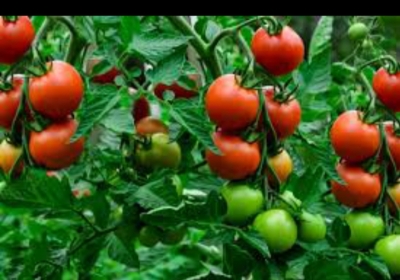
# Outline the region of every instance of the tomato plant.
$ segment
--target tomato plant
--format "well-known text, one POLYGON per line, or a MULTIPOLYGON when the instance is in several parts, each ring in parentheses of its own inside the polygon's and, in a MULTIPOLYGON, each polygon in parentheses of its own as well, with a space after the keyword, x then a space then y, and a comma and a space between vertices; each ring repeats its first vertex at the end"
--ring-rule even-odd
POLYGON ((150 135, 157 133, 162 133, 167 134, 169 133, 168 128, 161 120, 155 118, 150 116, 143 119, 136 123, 136 133, 143 136, 150 135))
POLYGON ((399 275, 400 273, 399 253, 400 243, 400 236, 398 235, 392 235, 383 238, 376 243, 375 249, 376 253, 380 255, 383 259, 387 265, 390 271, 393 275, 399 275))
POLYGON ((5 173, 9 173, 14 167, 15 165, 18 169, 17 163, 22 153, 22 149, 20 147, 16 147, 5 140, 4 139, 0 145, 0 166, 1 170, 5 173))
POLYGON ((326 235, 327 229, 326 224, 322 215, 318 214, 313 214, 303 211, 300 217, 300 223, 298 231, 299 239, 306 242, 316 242, 324 239, 326 235))
POLYGON ((11 129, 12 124, 16 115, 18 108, 21 102, 23 80, 19 77, 15 77, 13 80, 11 89, 6 91, 0 91, 0 106, 2 109, 0 112, 0 126, 6 129, 11 129))

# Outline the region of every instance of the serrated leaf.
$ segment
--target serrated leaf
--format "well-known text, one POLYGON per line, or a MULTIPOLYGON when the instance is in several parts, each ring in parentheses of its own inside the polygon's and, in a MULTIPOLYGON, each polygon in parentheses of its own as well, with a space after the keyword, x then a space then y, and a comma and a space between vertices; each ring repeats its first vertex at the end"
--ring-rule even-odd
POLYGON ((206 232, 206 234, 203 239, 204 243, 208 245, 218 245, 228 243, 232 243, 234 240, 237 231, 232 229, 224 229, 226 228, 219 230, 211 230, 211 229, 206 232))
POLYGON ((108 225, 110 213, 110 205, 105 196, 105 192, 103 191, 99 191, 82 201, 85 208, 90 209, 93 213, 95 217, 96 224, 101 228, 106 228, 108 225))
POLYGON ((228 243, 224 245, 224 265, 230 275, 235 275, 235 277, 239 277, 246 276, 252 271, 254 264, 254 260, 249 253, 242 249, 236 245, 228 243))
POLYGON ((139 33, 141 28, 140 23, 138 16, 122 16, 121 19, 121 23, 119 31, 123 44, 127 47, 132 40, 133 37, 135 33, 139 33))
POLYGON ((379 273, 384 279, 391 279, 391 277, 387 266, 383 260, 382 258, 377 255, 373 254, 374 255, 363 255, 362 261, 365 263, 375 271, 379 273))
POLYGON ((129 52, 135 52, 140 55, 149 60, 154 62, 158 62, 170 55, 178 48, 187 44, 190 38, 190 37, 174 35, 175 34, 161 34, 154 32, 149 33, 141 34, 134 35, 129 47, 129 52))
POLYGON ((268 246, 265 241, 262 237, 258 232, 252 231, 248 232, 240 231, 239 234, 244 241, 249 245, 255 249, 262 254, 264 258, 266 258, 270 257, 270 252, 268 246))
POLYGON ((115 109, 110 112, 104 120, 102 120, 101 124, 106 128, 116 133, 124 133, 133 134, 134 132, 134 124, 132 114, 130 109, 126 108, 122 109, 123 108, 118 108, 120 109, 115 109))
POLYGON ((331 226, 331 235, 330 233, 331 240, 330 240, 333 245, 338 246, 345 244, 349 239, 351 234, 350 229, 348 225, 342 218, 338 217, 333 221, 333 222, 331 226))
POLYGON ((329 48, 331 44, 331 37, 333 29, 333 23, 334 17, 330 16, 322 16, 319 21, 317 26, 314 31, 311 41, 309 51, 309 58, 311 62, 315 56, 326 50, 326 48, 329 48))
POLYGON ((318 260, 307 265, 304 269, 304 279, 311 280, 351 280, 347 267, 343 263, 339 262, 334 262, 330 260, 318 260))
POLYGON ((88 134, 94 126, 98 123, 117 105, 120 100, 120 96, 118 91, 115 86, 108 85, 106 86, 102 86, 96 87, 94 91, 86 94, 83 104, 82 109, 82 114, 78 128, 74 136, 72 137, 71 142, 75 141, 81 137, 88 134))
POLYGON ((211 136, 213 129, 212 124, 208 122, 206 117, 204 111, 199 105, 196 99, 177 99, 173 101, 173 106, 170 107, 170 115, 188 131, 202 144, 208 149, 217 154, 219 154, 219 150, 215 145, 211 136))
POLYGON ((309 264, 312 259, 312 258, 309 254, 305 254, 288 262, 288 269, 285 274, 286 279, 291 279, 295 280, 299 279, 299 275, 303 275, 304 268, 309 264))
POLYGON ((135 250, 135 248, 134 243, 130 244, 127 244, 120 239, 115 234, 111 234, 110 236, 108 248, 108 253, 110 258, 132 268, 139 268, 140 265, 138 256, 135 250))
POLYGON ((46 16, 33 16, 31 19, 31 21, 34 27, 35 31, 35 32, 39 32, 38 31, 41 27, 45 20, 46 16))
POLYGON ((193 189, 202 191, 206 193, 208 193, 212 191, 219 191, 221 188, 227 181, 221 178, 215 176, 211 174, 200 174, 190 173, 189 175, 189 179, 187 185, 184 187, 187 189, 193 189))
POLYGON ((155 84, 162 83, 167 85, 171 85, 175 81, 182 75, 185 62, 186 49, 181 47, 180 49, 168 56, 161 60, 154 69, 149 70, 146 74, 150 80, 155 84))
POLYGON ((217 34, 221 31, 221 27, 215 22, 211 20, 208 20, 206 26, 205 34, 205 38, 209 41, 212 41, 217 34))
POLYGON ((72 209, 71 191, 69 183, 66 179, 60 181, 56 178, 47 176, 45 172, 30 169, 25 177, 8 183, 7 186, 0 191, 0 203, 1 203, 7 206, 21 208, 42 208, 65 209, 72 209))
POLYGON ((127 198, 126 203, 131 204, 137 203, 144 208, 149 209, 153 209, 161 207, 170 206, 177 206, 180 202, 177 192, 176 187, 172 183, 172 181, 168 178, 162 178, 155 181, 151 182, 139 187, 137 191, 127 198))
POLYGON ((188 202, 178 207, 165 207, 156 209, 142 215, 141 216, 142 220, 147 223, 161 227, 171 227, 176 226, 182 223, 189 222, 211 224, 220 221, 227 210, 227 206, 225 200, 220 197, 216 192, 212 192, 208 195, 206 203, 192 203, 188 202))
POLYGON ((352 280, 374 280, 375 278, 370 275, 366 272, 365 272, 361 269, 355 266, 351 266, 350 268, 349 266, 349 275, 350 275, 352 280))

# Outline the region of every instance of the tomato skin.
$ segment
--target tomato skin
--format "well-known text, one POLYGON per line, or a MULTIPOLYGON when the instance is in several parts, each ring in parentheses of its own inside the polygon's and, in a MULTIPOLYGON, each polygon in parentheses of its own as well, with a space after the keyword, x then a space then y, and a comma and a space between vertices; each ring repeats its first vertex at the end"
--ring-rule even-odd
POLYGON ((391 235, 383 238, 376 243, 375 248, 375 252, 382 257, 384 261, 388 267, 389 271, 392 275, 400 275, 400 235, 391 235))
POLYGON ((259 28, 254 35, 251 44, 251 48, 256 61, 259 64, 270 73, 276 76, 286 75, 298 67, 304 58, 304 44, 300 36, 289 26, 285 26, 279 34, 273 35, 269 35, 263 28, 259 28))
POLYGON ((79 106, 82 100, 84 92, 84 86, 83 81, 80 75, 72 65, 62 61, 53 61, 52 63, 48 63, 47 67, 51 67, 50 71, 44 75, 39 77, 34 77, 30 80, 29 91, 29 97, 32 105, 35 110, 42 115, 53 120, 60 120, 66 118, 74 112, 79 106))
POLYGON ((300 217, 299 234, 299 239, 305 242, 311 242, 309 243, 317 242, 324 239, 326 235, 327 229, 325 221, 321 214, 312 214, 303 210, 300 217))
POLYGON ((238 136, 224 134, 220 132, 214 132, 213 139, 215 144, 221 152, 221 155, 218 155, 209 150, 206 151, 206 159, 209 166, 212 171, 222 178, 230 180, 234 180, 243 179, 248 176, 253 174, 257 169, 261 161, 261 157, 258 143, 247 143, 238 136))
POLYGON ((301 108, 299 103, 296 99, 292 99, 284 103, 280 103, 274 100, 274 88, 267 88, 264 92, 265 96, 265 100, 267 112, 273 127, 279 139, 283 139, 293 134, 300 123, 301 119, 301 108))
MULTIPOLYGON (((157 85, 154 90, 155 95, 160 99, 163 99, 163 93, 168 90, 173 92, 175 94, 175 98, 183 98, 188 99, 194 97, 198 95, 197 90, 197 88, 189 89, 187 89, 181 86, 176 82, 174 82, 170 85, 162 84, 162 83, 157 85)), ((193 75, 189 76, 190 79, 195 81, 198 77, 196 75, 193 75)))
POLYGON ((169 136, 163 133, 156 133, 151 136, 152 145, 149 150, 145 150, 144 148, 140 146, 138 147, 137 156, 138 163, 142 166, 148 168, 170 168, 175 169, 180 165, 182 156, 181 155, 181 150, 179 144, 175 142, 170 143, 169 136))
POLYGON ((400 169, 400 137, 397 137, 394 132, 393 124, 391 123, 385 123, 385 127, 386 137, 388 145, 389 150, 398 170, 400 169))
POLYGON ((244 225, 251 218, 259 212, 261 211, 264 204, 264 198, 262 193, 260 189, 252 188, 251 186, 242 184, 238 185, 232 185, 225 185, 221 190, 222 195, 226 201, 228 210, 225 219, 230 223, 240 225, 244 225))
POLYGON ((59 170, 70 166, 79 158, 83 151, 85 141, 83 137, 72 143, 68 143, 74 134, 78 126, 77 120, 71 119, 64 120, 66 121, 51 124, 47 128, 40 132, 31 132, 29 147, 30 153, 32 157, 37 164, 42 165, 51 170, 59 170))
POLYGON ((135 124, 136 124, 143 119, 149 116, 150 114, 150 105, 146 98, 144 97, 140 97, 134 104, 132 109, 132 113, 134 120, 135 124))
POLYGON ((348 35, 351 40, 356 41, 361 41, 365 39, 367 36, 369 31, 368 27, 363 23, 360 22, 352 24, 348 30, 348 35))
POLYGON ((388 188, 388 193, 391 197, 392 198, 391 200, 389 196, 388 199, 388 203, 390 211, 394 214, 396 213, 396 206, 393 204, 396 203, 397 207, 399 207, 400 209, 400 183, 395 184, 395 185, 388 188), (392 200, 393 198, 393 202, 392 200))
POLYGON ((136 133, 141 136, 152 135, 156 133, 160 133, 169 134, 169 130, 167 126, 160 120, 154 117, 149 116, 149 117, 144 118, 137 123, 136 126, 136 133))
MULTIPOLYGON (((293 163, 291 158, 287 151, 283 149, 283 150, 274 156, 270 157, 268 157, 267 161, 270 166, 274 171, 280 181, 280 183, 283 183, 287 181, 287 179, 292 172, 293 170, 293 163)), ((269 182, 273 185, 277 185, 274 181, 273 175, 267 170, 266 172, 268 177, 269 182)))
POLYGON ((350 212, 352 213, 346 214, 345 219, 350 228, 351 233, 350 238, 348 241, 348 245, 353 248, 360 249, 365 249, 371 246, 378 238, 384 234, 385 229, 385 225, 383 219, 379 216, 372 215, 371 213, 365 212, 350 212))
POLYGON ((115 66, 108 71, 107 72, 93 77, 93 82, 100 84, 112 84, 117 76, 121 74, 121 73, 115 66))
POLYGON ((354 166, 344 163, 339 163, 336 168, 339 175, 347 185, 343 186, 333 180, 332 185, 332 192, 338 201, 347 206, 353 208, 362 208, 374 204, 378 200, 381 190, 380 174, 371 174, 365 171, 360 166, 354 166))
POLYGON ((9 22, 0 17, 0 64, 6 64, 8 65, 13 64, 19 60, 30 48, 35 36, 35 31, 33 25, 30 20, 28 16, 21 16, 14 22, 9 22))
POLYGON ((353 110, 345 112, 338 117, 331 128, 330 136, 333 147, 337 155, 349 162, 354 163, 361 162, 375 155, 379 148, 380 144, 380 136, 378 127, 375 125, 363 123, 359 116, 360 112, 353 110))
POLYGON ((22 92, 23 78, 14 76, 12 83, 14 87, 10 91, 6 92, 0 91, 0 127, 10 130, 12 126, 13 121, 17 113, 19 105, 21 100, 22 92))
POLYGON ((400 112, 400 71, 392 75, 384 68, 380 68, 375 74, 373 78, 373 81, 372 85, 378 99, 387 107, 395 112, 400 112))
POLYGON ((233 74, 226 74, 216 79, 211 85, 206 93, 205 102, 207 112, 211 120, 219 127, 224 130, 234 130, 232 131, 243 129, 250 125, 256 120, 259 104, 259 98, 256 90, 243 88, 238 84, 237 80, 240 80, 240 77, 233 74))
MULTIPOLYGON (((0 145, 0 169, 2 169, 4 173, 8 173, 10 172, 12 168, 20 157, 22 153, 22 148, 20 147, 16 147, 9 143, 5 140, 3 140, 0 145)), ((22 171, 23 165, 21 162, 21 166, 15 169, 17 173, 22 171)))
POLYGON ((160 241, 161 231, 158 229, 152 226, 145 226, 140 230, 139 235, 139 240, 142 245, 148 247, 153 247, 160 241))
POLYGON ((298 232, 296 224, 294 220, 290 214, 286 211, 281 209, 273 209, 264 212, 258 215, 254 221, 253 225, 255 230, 258 231, 265 240, 270 250, 275 253, 279 253, 284 252, 292 248, 296 241, 298 232))

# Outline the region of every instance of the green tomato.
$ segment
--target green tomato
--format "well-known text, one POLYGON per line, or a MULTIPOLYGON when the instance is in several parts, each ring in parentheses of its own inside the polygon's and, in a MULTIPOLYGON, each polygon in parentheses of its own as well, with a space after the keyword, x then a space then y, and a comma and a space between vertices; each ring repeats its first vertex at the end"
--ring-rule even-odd
POLYGON ((396 234, 400 234, 400 225, 395 225, 394 228, 394 233, 396 234))
POLYGON ((228 222, 233 224, 242 225, 249 221, 249 219, 253 217, 262 210, 264 202, 264 198, 262 193, 260 189, 253 188, 248 185, 241 184, 239 185, 227 185, 222 188, 221 192, 227 203, 227 213, 225 217, 228 222))
POLYGON ((293 247, 296 241, 297 237, 297 227, 295 222, 291 215, 286 211, 282 209, 273 209, 264 212, 258 215, 255 220, 253 224, 255 230, 258 231, 265 240, 270 250, 275 253, 279 253, 284 252, 288 250, 293 247))
POLYGON ((153 247, 160 241, 161 231, 156 228, 152 226, 145 226, 140 230, 139 235, 139 240, 141 244, 147 247, 153 247))
POLYGON ((382 257, 392 275, 400 275, 400 235, 391 235, 383 238, 376 243, 375 248, 375 252, 382 257))
POLYGON ((384 234, 385 227, 383 219, 379 216, 375 216, 370 213, 366 212, 353 212, 345 215, 345 220, 349 226, 351 234, 348 243, 349 246, 358 249, 365 249, 372 245, 378 238, 384 234))
POLYGON ((138 163, 144 167, 149 168, 177 168, 181 161, 181 150, 179 144, 176 142, 170 142, 168 135, 161 133, 156 133, 151 136, 151 148, 147 150, 142 147, 138 147, 137 155, 138 163))
POLYGON ((297 199, 291 191, 286 190, 280 195, 280 199, 278 200, 277 207, 278 208, 291 212, 300 208, 302 204, 301 200, 297 199))
POLYGON ((356 41, 360 41, 364 40, 367 36, 369 32, 369 30, 367 26, 363 23, 360 22, 352 24, 348 30, 348 35, 351 40, 356 41))
POLYGON ((186 228, 184 227, 180 227, 180 228, 173 230, 165 231, 161 236, 161 242, 166 245, 173 245, 177 244, 182 241, 186 233, 186 228))
POLYGON ((300 216, 299 239, 306 242, 316 242, 324 239, 326 235, 327 227, 324 218, 319 214, 312 214, 304 210, 300 216))

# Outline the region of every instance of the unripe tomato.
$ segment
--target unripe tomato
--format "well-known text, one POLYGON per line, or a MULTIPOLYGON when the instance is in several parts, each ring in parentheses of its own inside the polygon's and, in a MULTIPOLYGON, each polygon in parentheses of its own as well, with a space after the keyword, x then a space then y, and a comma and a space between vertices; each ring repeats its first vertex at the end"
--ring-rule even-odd
POLYGON ((375 248, 375 252, 382 257, 388 268, 390 272, 393 276, 400 275, 400 235, 391 235, 383 238, 376 243, 375 248))
POLYGON ((168 230, 163 232, 161 236, 161 242, 166 245, 175 245, 181 242, 184 238, 186 234, 186 228, 184 227, 180 227, 174 230, 168 230))
POLYGON ((365 124, 360 118, 360 112, 353 110, 345 112, 338 117, 334 123, 331 129, 330 135, 333 147, 337 155, 338 155, 347 161, 352 163, 361 162, 375 155, 379 148, 380 144, 380 134, 377 126, 372 124, 365 124))
POLYGON ((14 88, 6 92, 0 91, 0 127, 7 129, 11 129, 13 121, 16 115, 21 101, 22 92, 23 78, 14 76, 12 83, 14 88))
POLYGON ((390 74, 385 68, 381 68, 374 74, 373 81, 372 85, 378 99, 387 107, 395 112, 400 112, 400 71, 394 74, 390 74))
POLYGON ((293 134, 300 123, 301 119, 301 108, 298 101, 295 99, 291 99, 285 103, 281 103, 274 100, 274 88, 267 88, 264 92, 266 98, 265 100, 267 112, 273 127, 279 139, 283 139, 293 134))
POLYGON ((324 239, 326 235, 327 229, 325 221, 321 214, 312 214, 308 212, 303 211, 300 216, 299 235, 299 239, 305 242, 317 242, 324 239))
POLYGON ((137 123, 136 124, 136 131, 138 135, 145 136, 152 135, 156 133, 160 133, 169 134, 169 130, 167 126, 160 120, 154 117, 150 116, 141 120, 137 123))
POLYGON ((251 48, 256 61, 259 64, 270 73, 276 76, 286 75, 298 67, 304 58, 304 44, 300 36, 291 28, 289 26, 285 26, 280 33, 273 35, 268 34, 263 28, 259 28, 254 35, 251 44, 251 48))
POLYGON ((227 203, 227 213, 225 219, 230 223, 240 225, 246 224, 249 220, 251 218, 259 212, 261 211, 264 203, 264 198, 262 193, 260 189, 251 187, 248 185, 240 184, 242 185, 235 185, 227 185, 222 188, 221 192, 227 203))
POLYGON ((233 74, 228 74, 221 76, 214 81, 209 88, 206 94, 205 101, 207 113, 212 121, 219 127, 224 130, 234 130, 232 131, 243 129, 252 124, 256 120, 259 104, 259 98, 256 90, 244 88, 239 83, 240 77, 233 74))
POLYGON ((76 120, 72 119, 68 119, 62 122, 50 124, 47 128, 40 132, 32 131, 30 137, 29 148, 31 156, 38 165, 42 165, 49 169, 56 170, 68 167, 78 160, 84 149, 84 143, 85 141, 83 137, 72 143, 70 143, 71 137, 75 134, 78 124, 76 120))
POLYGON ((396 213, 396 206, 393 204, 396 203, 397 207, 400 208, 400 183, 398 183, 393 186, 388 188, 388 193, 391 197, 392 198, 388 198, 388 201, 389 207, 392 213, 396 213), (392 200, 393 198, 393 202, 392 200))
POLYGON ((160 230, 152 226, 145 226, 140 230, 139 235, 139 240, 142 245, 148 247, 153 247, 160 241, 160 237, 162 234, 160 230))
POLYGON ((394 132, 394 128, 392 123, 388 122, 390 123, 385 123, 385 127, 386 137, 388 145, 389 150, 398 170, 400 169, 400 137, 396 136, 394 132))
POLYGON ((3 17, 0 17, 0 64, 13 64, 19 60, 30 48, 35 36, 35 31, 33 25, 30 20, 28 16, 19 16, 17 20, 13 22, 5 20, 3 17))
POLYGON ((352 24, 348 30, 348 35, 351 40, 356 41, 360 41, 364 40, 367 36, 369 32, 369 30, 367 26, 363 23, 360 22, 352 24))
POLYGON ((332 183, 332 192, 338 201, 349 207, 356 208, 363 208, 373 204, 378 200, 381 190, 381 184, 379 174, 371 174, 367 172, 360 167, 351 165, 344 163, 339 163, 337 166, 337 172, 346 184, 347 185, 342 185, 334 181, 332 183))
MULTIPOLYGON (((293 170, 293 164, 292 160, 290 156, 287 152, 286 150, 282 149, 282 151, 275 155, 271 157, 268 157, 268 163, 273 170, 280 181, 280 183, 284 183, 292 172, 293 170)), ((273 185, 276 185, 276 182, 274 182, 273 176, 267 169, 267 174, 269 182, 273 185)))
MULTIPOLYGON (((3 140, 0 145, 0 168, 2 169, 4 173, 9 173, 20 157, 22 153, 22 148, 20 147, 16 147, 5 140, 3 140)), ((22 165, 21 163, 21 167, 17 168, 17 171, 22 171, 22 165)))
POLYGON ((34 109, 39 113, 48 118, 55 120, 60 120, 65 118, 72 114, 79 106, 83 97, 84 89, 83 81, 80 75, 72 65, 62 61, 53 61, 52 63, 48 63, 49 71, 41 77, 33 77, 30 82, 29 89, 29 98, 34 109))
POLYGON ((280 209, 273 209, 264 212, 258 215, 255 220, 253 225, 255 230, 258 231, 265 240, 270 250, 275 253, 279 253, 284 252, 292 248, 296 241, 297 237, 297 227, 295 222, 291 215, 287 211, 280 209))
POLYGON ((215 132, 213 136, 214 143, 221 153, 221 155, 218 155, 209 150, 206 151, 206 159, 209 166, 212 171, 222 178, 230 180, 234 180, 243 179, 253 174, 257 169, 261 161, 261 157, 259 147, 257 143, 247 143, 238 136, 224 134, 220 132, 215 132))
POLYGON ((177 168, 181 161, 181 150, 179 144, 176 142, 170 142, 169 136, 163 133, 156 133, 151 136, 151 148, 147 150, 143 147, 139 146, 137 153, 137 159, 139 164, 144 167, 149 168, 177 168))

